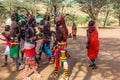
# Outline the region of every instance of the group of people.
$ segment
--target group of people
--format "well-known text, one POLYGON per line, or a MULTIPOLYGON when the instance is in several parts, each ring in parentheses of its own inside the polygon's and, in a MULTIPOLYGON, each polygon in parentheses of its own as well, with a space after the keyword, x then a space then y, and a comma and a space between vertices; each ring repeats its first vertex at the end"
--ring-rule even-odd
POLYGON ((6 66, 8 65, 8 61, 7 59, 9 54, 11 59, 12 58, 15 64, 16 68, 15 70, 17 71, 21 68, 22 70, 24 67, 24 71, 23 80, 27 80, 28 79, 27 74, 29 66, 30 67, 32 68, 34 72, 37 77, 40 77, 40 74, 37 72, 36 67, 36 62, 35 60, 37 55, 35 50, 36 46, 36 39, 37 41, 35 26, 36 26, 36 22, 34 16, 33 16, 30 14, 28 14, 24 16, 19 15, 17 12, 14 12, 11 16, 11 21, 12 21, 11 25, 6 25, 5 27, 5 31, 1 34, 5 37, 7 48, 6 46, 5 53, 5 64, 2 66, 6 66), (24 62, 24 56, 26 57, 24 62))
POLYGON ((50 26, 51 27, 49 20, 50 22, 50 16, 46 14, 45 15, 37 28, 38 28, 38 31, 36 31, 36 21, 34 16, 30 14, 24 15, 20 15, 16 12, 14 12, 11 16, 11 21, 12 21, 11 25, 7 25, 5 26, 5 30, 2 34, 5 38, 6 44, 6 48, 4 54, 5 52, 5 62, 3 66, 3 67, 8 65, 8 56, 9 54, 11 59, 12 58, 16 66, 16 70, 22 69, 24 68, 23 80, 30 80, 30 79, 27 75, 27 73, 30 66, 34 72, 36 77, 40 77, 41 76, 36 69, 36 64, 38 65, 40 64, 39 60, 40 62, 42 55, 42 53, 45 53, 46 57, 46 60, 44 64, 53 63, 55 63, 55 71, 54 75, 57 76, 58 76, 58 71, 60 66, 64 65, 65 66, 64 69, 65 76, 63 77, 66 79, 68 79, 68 65, 66 59, 67 52, 67 48, 66 46, 67 44, 68 30, 65 23, 64 16, 62 15, 59 17, 58 18, 55 23, 56 27, 55 28, 56 31, 54 33, 54 42, 52 48, 50 45, 52 33, 50 26), (40 42, 40 46, 38 53, 36 51, 36 46, 39 45, 38 43, 37 45, 37 40, 42 40, 41 44, 40 42), (61 64, 61 65, 58 64, 62 63, 61 64))
MULTIPOLYGON (((36 77, 41 77, 41 76, 36 69, 36 64, 38 65, 40 64, 39 60, 40 62, 42 55, 42 53, 45 53, 46 57, 46 60, 44 64, 53 63, 55 63, 55 69, 54 76, 58 76, 59 67, 62 66, 63 66, 64 70, 64 75, 63 80, 68 80, 68 68, 67 57, 69 57, 70 56, 67 50, 67 46, 68 30, 64 19, 64 15, 62 15, 56 19, 54 25, 55 23, 54 41, 52 47, 50 46, 51 42, 50 44, 52 37, 51 39, 52 34, 50 22, 50 16, 46 14, 43 18, 43 19, 40 23, 38 29, 38 33, 36 30, 36 21, 34 16, 30 14, 24 15, 25 16, 21 16, 16 12, 14 12, 11 16, 12 23, 11 25, 7 25, 5 26, 5 30, 2 34, 5 38, 6 42, 5 57, 5 64, 2 66, 7 66, 8 64, 8 54, 12 58, 16 66, 16 70, 19 70, 20 68, 24 69, 23 80, 30 80, 30 79, 27 74, 29 67, 31 67, 34 72, 36 77), (42 40, 38 53, 36 51, 36 46, 40 44, 37 44, 37 40, 42 40)), ((95 60, 98 54, 99 50, 99 42, 97 29, 95 27, 95 23, 93 20, 89 22, 88 26, 87 35, 88 39, 87 46, 88 52, 88 56, 91 62, 92 62, 89 66, 93 68, 96 68, 95 60)), ((74 22, 72 28, 73 39, 76 39, 76 34, 77 28, 74 22)))

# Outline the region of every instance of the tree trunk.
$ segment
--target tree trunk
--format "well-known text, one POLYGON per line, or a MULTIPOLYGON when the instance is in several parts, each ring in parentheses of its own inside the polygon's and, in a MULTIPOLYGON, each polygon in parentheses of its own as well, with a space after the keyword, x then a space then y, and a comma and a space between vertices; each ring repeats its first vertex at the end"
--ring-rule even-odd
POLYGON ((108 10, 106 13, 106 14, 103 26, 105 29, 106 24, 109 14, 110 11, 108 10))
POLYGON ((94 16, 91 16, 91 19, 95 21, 95 26, 98 26, 98 14, 94 16))
POLYGON ((54 11, 54 23, 56 23, 57 11, 57 6, 55 5, 53 5, 54 11))

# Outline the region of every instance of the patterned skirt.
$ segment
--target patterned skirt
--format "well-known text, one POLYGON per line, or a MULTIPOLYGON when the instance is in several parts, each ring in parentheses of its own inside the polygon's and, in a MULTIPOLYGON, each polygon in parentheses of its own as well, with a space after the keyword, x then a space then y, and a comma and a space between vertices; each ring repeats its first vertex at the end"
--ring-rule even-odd
POLYGON ((25 65, 34 66, 36 66, 36 62, 35 58, 31 57, 27 57, 25 61, 25 65))

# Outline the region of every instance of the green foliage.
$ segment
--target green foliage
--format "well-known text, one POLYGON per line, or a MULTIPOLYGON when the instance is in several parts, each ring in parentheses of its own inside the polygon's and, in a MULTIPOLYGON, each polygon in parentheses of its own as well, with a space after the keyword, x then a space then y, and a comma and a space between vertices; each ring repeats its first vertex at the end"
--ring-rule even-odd
POLYGON ((114 0, 116 1, 112 0, 113 4, 114 14, 115 17, 119 18, 120 16, 120 0, 114 0))
POLYGON ((66 21, 68 26, 71 26, 74 21, 75 21, 77 16, 76 15, 71 13, 72 14, 67 14, 67 16, 65 18, 66 21))
POLYGON ((67 3, 66 7, 72 7, 72 4, 71 3, 67 3))
POLYGON ((101 24, 102 25, 104 20, 105 19, 100 17, 99 16, 98 21, 99 26, 101 24))
POLYGON ((65 0, 49 0, 53 3, 61 3, 65 0))
MULTIPOLYGON (((117 20, 113 18, 111 18, 109 17, 106 23, 106 26, 111 26, 117 23, 117 20)), ((105 18, 99 17, 98 20, 98 26, 103 27, 104 22, 105 18)))
POLYGON ((108 20, 106 25, 109 26, 113 25, 114 24, 118 22, 115 20, 109 20, 111 19, 108 20))
MULTIPOLYGON (((29 12, 35 14, 33 15, 37 14, 36 17, 42 17, 45 15, 40 13, 39 8, 36 8, 35 4, 39 3, 40 2, 46 3, 45 4, 47 7, 48 5, 48 11, 53 14, 57 14, 56 13, 60 12, 62 13, 63 12, 64 14, 64 10, 63 5, 65 5, 66 9, 72 7, 72 6, 74 3, 75 2, 79 3, 80 7, 82 11, 87 13, 90 16, 82 16, 82 15, 80 16, 74 13, 67 13, 70 15, 65 18, 67 22, 68 25, 72 25, 73 22, 77 23, 75 24, 79 24, 83 25, 87 23, 91 16, 92 19, 92 17, 94 18, 99 16, 95 16, 100 12, 102 13, 102 17, 100 16, 98 20, 97 19, 98 23, 98 24, 103 25, 104 19, 105 18, 104 13, 105 15, 107 11, 110 11, 109 16, 107 17, 112 16, 113 20, 108 19, 107 24, 107 25, 111 25, 117 22, 113 19, 117 18, 118 19, 120 15, 120 0, 77 0, 72 0, 72 2, 70 2, 66 0, 23 0, 23 2, 19 2, 19 0, 5 0, 1 2, 0 3, 0 18, 2 18, 2 20, 6 18, 11 15, 11 12, 15 11, 17 7, 22 7, 26 8, 29 12), (55 13, 55 9, 54 10, 53 5, 56 5, 57 10, 56 11, 57 12, 55 13), (100 1, 101 1, 103 2, 101 3, 100 1), (98 4, 99 2, 99 6, 98 4)), ((23 11, 19 11, 21 12, 25 12, 24 9, 23 11)), ((50 21, 53 23, 53 20, 50 21)))
POLYGON ((88 16, 85 17, 79 16, 77 20, 77 23, 81 23, 79 24, 83 25, 89 21, 90 17, 88 16))
MULTIPOLYGON (((0 3, 0 18, 3 19, 5 18, 7 11, 7 10, 1 2, 0 3)), ((1 22, 1 21, 0 20, 0 22, 1 22)))
POLYGON ((77 25, 78 24, 83 25, 87 23, 89 21, 90 17, 88 16, 84 16, 86 17, 76 15, 71 13, 72 14, 68 14, 70 15, 66 17, 65 20, 67 21, 67 25, 70 26, 71 26, 74 21, 77 25))
POLYGON ((39 18, 43 18, 44 16, 45 15, 41 13, 37 13, 37 17, 39 18))
POLYGON ((4 10, 5 8, 0 1, 0 12, 4 10))
POLYGON ((93 20, 97 21, 99 13, 101 9, 105 4, 107 0, 75 0, 76 2, 80 4, 81 8, 81 10, 89 15, 93 20))
MULTIPOLYGON (((35 0, 23 0, 23 2, 21 2, 18 0, 4 0, 2 3, 2 4, 5 8, 7 10, 1 10, 6 12, 5 16, 8 17, 6 16, 10 16, 13 11, 17 11, 17 7, 19 7, 26 8, 19 11, 20 13, 24 13, 25 11, 25 9, 31 13, 32 14, 36 15, 35 14, 40 10, 37 10, 35 4, 37 3, 33 1, 35 0)), ((3 13, 3 12, 2 11, 2 13, 3 13)))

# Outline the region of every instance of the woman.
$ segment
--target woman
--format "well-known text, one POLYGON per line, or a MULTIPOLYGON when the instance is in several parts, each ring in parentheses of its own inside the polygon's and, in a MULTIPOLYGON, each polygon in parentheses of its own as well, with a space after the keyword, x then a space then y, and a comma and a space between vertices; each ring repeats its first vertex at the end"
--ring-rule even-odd
POLYGON ((88 66, 93 68, 93 69, 97 68, 95 62, 96 59, 98 55, 99 50, 99 46, 100 44, 99 43, 98 32, 95 26, 95 22, 92 20, 91 20, 88 25, 87 36, 88 40, 87 45, 88 52, 87 55, 89 58, 92 64, 91 64, 88 66))
POLYGON ((77 28, 75 23, 74 22, 72 26, 72 30, 73 40, 77 39, 76 38, 77 28))

